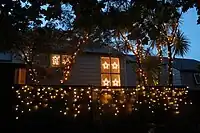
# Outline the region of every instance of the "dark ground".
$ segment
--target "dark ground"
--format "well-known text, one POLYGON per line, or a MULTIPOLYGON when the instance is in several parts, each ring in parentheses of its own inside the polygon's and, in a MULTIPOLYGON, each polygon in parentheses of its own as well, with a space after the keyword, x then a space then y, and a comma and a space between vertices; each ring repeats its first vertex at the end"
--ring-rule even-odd
POLYGON ((84 116, 79 117, 75 119, 69 117, 65 117, 58 115, 53 111, 47 110, 41 110, 40 112, 27 114, 19 120, 15 121, 15 113, 12 109, 12 105, 16 102, 15 95, 11 89, 13 82, 12 78, 14 73, 14 68, 19 66, 14 66, 10 64, 1 64, 1 82, 2 84, 0 88, 1 90, 0 98, 1 102, 0 121, 0 133, 6 133, 12 130, 12 133, 31 133, 29 132, 39 133, 56 132, 54 133, 65 132, 82 132, 93 133, 97 132, 101 133, 112 132, 126 132, 143 133, 147 133, 151 127, 150 123, 155 123, 159 126, 156 130, 157 133, 200 133, 200 126, 197 132, 197 124, 200 123, 200 91, 193 92, 189 92, 189 96, 192 100, 194 104, 188 108, 183 109, 182 114, 178 116, 173 116, 168 114, 158 113, 155 115, 150 117, 146 117, 145 111, 135 114, 123 116, 116 118, 108 116, 101 117, 101 120, 96 120, 91 113, 84 116))

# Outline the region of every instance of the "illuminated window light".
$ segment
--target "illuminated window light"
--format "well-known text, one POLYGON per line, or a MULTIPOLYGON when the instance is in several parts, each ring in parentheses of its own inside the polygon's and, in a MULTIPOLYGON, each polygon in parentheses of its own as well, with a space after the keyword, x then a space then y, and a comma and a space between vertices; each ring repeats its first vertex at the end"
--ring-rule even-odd
POLYGON ((107 57, 101 57, 101 85, 104 86, 119 86, 121 85, 120 74, 120 65, 119 58, 107 57))
POLYGON ((60 65, 60 55, 56 54, 55 54, 51 56, 51 66, 54 67, 59 67, 60 65))
POLYGON ((71 63, 70 58, 71 60, 71 56, 69 55, 62 55, 62 65, 65 65, 71 63))

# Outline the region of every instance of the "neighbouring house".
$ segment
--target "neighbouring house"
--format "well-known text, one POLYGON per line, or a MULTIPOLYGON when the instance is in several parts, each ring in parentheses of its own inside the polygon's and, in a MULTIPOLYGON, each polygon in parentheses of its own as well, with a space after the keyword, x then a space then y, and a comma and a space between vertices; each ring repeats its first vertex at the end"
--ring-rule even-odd
POLYGON ((26 66, 22 61, 16 60, 15 59, 11 53, 7 53, 3 52, 1 53, 0 54, 0 68, 1 66, 0 72, 2 77, 3 77, 1 81, 2 81, 3 85, 3 86, 8 85, 10 85, 14 83, 14 82, 17 83, 21 83, 21 84, 25 83, 26 77, 26 75, 20 76, 21 72, 21 70, 26 70, 26 66), (16 76, 13 76, 14 75, 16 76))
POLYGON ((192 59, 182 59, 178 58, 176 59, 175 60, 173 66, 176 70, 178 70, 180 74, 181 82, 182 85, 186 85, 190 87, 190 89, 196 90, 200 90, 200 70, 198 68, 199 63, 200 65, 200 61, 199 61, 192 59))
MULTIPOLYGON (((63 84, 70 85, 82 85, 105 86, 136 86, 136 74, 134 68, 136 60, 134 55, 126 55, 112 48, 105 47, 101 46, 102 47, 92 47, 86 48, 77 56, 72 68, 69 79, 63 84)), ((38 73, 39 77, 40 84, 45 85, 60 85, 60 79, 62 78, 64 63, 71 53, 70 51, 66 52, 62 50, 56 50, 51 52, 37 54, 34 58, 34 67, 38 73)), ((175 58, 173 65, 173 72, 174 76, 173 81, 174 85, 184 85, 189 86, 190 89, 196 90, 200 89, 200 72, 197 67, 200 63, 199 61, 191 59, 187 59, 175 58)), ((20 84, 27 84, 32 83, 28 75, 27 76, 28 71, 24 68, 17 68, 15 72, 15 83, 20 84)), ((167 85, 167 60, 168 59, 164 58, 164 63, 162 72, 161 85, 167 85)), ((18 61, 13 61, 16 63, 18 61)))

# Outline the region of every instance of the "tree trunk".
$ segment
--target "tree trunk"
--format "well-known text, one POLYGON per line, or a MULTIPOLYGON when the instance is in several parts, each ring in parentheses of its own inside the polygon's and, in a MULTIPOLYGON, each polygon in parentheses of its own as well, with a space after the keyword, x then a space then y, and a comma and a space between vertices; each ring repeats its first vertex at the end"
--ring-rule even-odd
POLYGON ((158 85, 161 85, 161 79, 162 65, 162 53, 161 44, 159 43, 157 47, 158 51, 159 61, 159 66, 160 64, 158 71, 158 75, 157 82, 158 80, 158 85))
POLYGON ((142 67, 142 57, 143 59, 142 52, 142 45, 140 40, 137 40, 137 56, 136 54, 137 58, 136 56, 138 65, 139 75, 138 73, 139 77, 140 85, 146 86, 144 85, 146 85, 146 81, 143 68, 142 67))
POLYGON ((170 87, 173 86, 173 71, 172 67, 173 63, 172 54, 171 50, 172 48, 170 43, 168 43, 168 84, 170 87))

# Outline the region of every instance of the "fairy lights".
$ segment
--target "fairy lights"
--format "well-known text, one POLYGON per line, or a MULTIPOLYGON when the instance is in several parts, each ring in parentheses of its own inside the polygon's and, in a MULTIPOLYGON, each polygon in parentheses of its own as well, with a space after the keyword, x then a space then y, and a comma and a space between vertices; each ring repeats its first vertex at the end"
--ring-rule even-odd
POLYGON ((165 111, 169 109, 173 111, 177 114, 180 112, 179 107, 185 104, 191 104, 191 102, 187 100, 187 90, 184 88, 175 88, 173 89, 165 87, 143 87, 145 86, 135 88, 135 87, 130 88, 124 87, 110 87, 106 89, 101 87, 76 87, 64 86, 63 88, 59 87, 37 86, 23 86, 17 89, 13 87, 16 92, 18 100, 19 98, 20 103, 15 106, 15 110, 18 114, 17 119, 19 119, 22 114, 26 112, 35 111, 41 108, 48 108, 53 109, 56 101, 60 102, 59 106, 56 105, 56 109, 60 108, 60 113, 63 113, 63 115, 70 115, 76 117, 81 114, 89 112, 95 106, 95 111, 99 115, 103 115, 104 113, 113 112, 112 115, 117 115, 125 113, 125 112, 130 113, 139 109, 140 105, 144 104, 148 105, 149 111, 153 113, 157 107, 163 106, 165 111))
POLYGON ((69 55, 62 55, 62 65, 66 65, 67 63, 71 63, 70 60, 71 56, 69 55))
POLYGON ((118 69, 119 66, 118 65, 115 61, 114 63, 110 64, 112 65, 112 69, 118 69))
POLYGON ((136 70, 138 79, 140 85, 145 85, 149 84, 147 82, 147 78, 146 74, 142 68, 142 64, 141 64, 142 62, 141 61, 144 57, 144 53, 142 51, 142 44, 140 40, 137 40, 136 47, 135 49, 130 42, 128 40, 127 36, 124 36, 122 33, 121 35, 123 39, 125 43, 126 41, 127 47, 127 49, 131 51, 136 57, 136 61, 138 66, 137 72, 136 70))
POLYGON ((102 80, 103 84, 103 86, 110 86, 110 80, 109 80, 106 78, 102 80))
POLYGON ((109 69, 109 65, 110 66, 108 62, 107 64, 106 60, 103 64, 102 62, 103 69, 109 69))
POLYGON ((56 67, 60 66, 60 55, 52 55, 51 61, 51 65, 52 67, 56 67))
MULTIPOLYGON (((174 23, 176 24, 172 25, 172 29, 171 33, 167 35, 167 42, 168 56, 168 71, 169 75, 168 78, 168 82, 169 86, 172 86, 173 84, 173 69, 172 67, 173 63, 172 50, 172 46, 174 42, 174 40, 176 36, 178 25, 178 23, 174 23)), ((176 20, 179 21, 179 19, 176 20)))
POLYGON ((87 33, 83 39, 78 41, 75 52, 70 56, 72 57, 69 57, 65 60, 67 61, 63 63, 66 63, 64 64, 65 66, 63 72, 63 79, 60 80, 60 84, 61 82, 63 85, 64 81, 67 81, 71 71, 73 63, 75 62, 76 57, 78 54, 80 50, 81 46, 82 45, 86 43, 88 39, 88 35, 87 33))
POLYGON ((29 77, 30 77, 33 82, 37 84, 37 83, 41 82, 37 79, 38 74, 36 70, 37 69, 34 69, 32 65, 34 65, 33 59, 31 58, 32 56, 32 48, 28 47, 27 46, 27 50, 25 52, 25 57, 23 58, 27 61, 25 62, 27 65, 27 62, 30 66, 31 65, 29 69, 28 70, 29 77))
POLYGON ((112 82, 113 86, 120 86, 120 81, 115 78, 112 82))
POLYGON ((134 52, 138 54, 136 54, 137 60, 138 68, 137 72, 140 73, 138 75, 139 81, 140 79, 140 84, 145 85, 149 84, 147 82, 147 75, 146 77, 145 72, 142 68, 142 59, 146 58, 144 56, 143 50, 142 52, 143 48, 142 44, 140 40, 137 40, 136 52, 134 52))
POLYGON ((120 74, 120 63, 119 58, 109 57, 101 57, 101 85, 104 86, 119 86, 121 85, 120 74))
MULTIPOLYGON (((160 80, 162 72, 162 65, 163 61, 162 56, 162 48, 160 43, 162 42, 158 41, 157 40, 157 44, 158 56, 160 65, 159 68, 158 80, 158 84, 160 84, 160 80)), ((157 84, 156 83, 156 85, 157 85, 157 84)))

